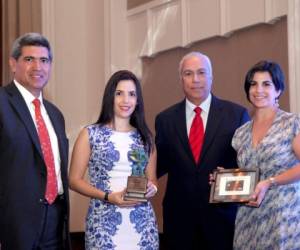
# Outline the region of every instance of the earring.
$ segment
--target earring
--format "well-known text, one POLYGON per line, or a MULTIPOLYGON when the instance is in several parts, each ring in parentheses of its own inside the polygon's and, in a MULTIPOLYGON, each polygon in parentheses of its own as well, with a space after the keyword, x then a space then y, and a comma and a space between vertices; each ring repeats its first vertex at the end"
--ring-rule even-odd
POLYGON ((279 98, 277 96, 275 99, 275 105, 274 103, 275 107, 279 108, 280 104, 279 106, 279 98))

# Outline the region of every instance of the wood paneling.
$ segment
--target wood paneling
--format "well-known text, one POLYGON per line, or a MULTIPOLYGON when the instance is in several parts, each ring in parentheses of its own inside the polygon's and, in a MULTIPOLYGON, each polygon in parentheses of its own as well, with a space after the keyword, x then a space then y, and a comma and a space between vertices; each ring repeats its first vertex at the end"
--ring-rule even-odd
POLYGON ((41 0, 1 0, 2 16, 2 24, 1 28, 2 40, 2 53, 1 57, 2 63, 2 81, 3 85, 7 84, 11 80, 12 76, 8 64, 9 57, 12 44, 16 38, 23 34, 27 32, 41 32, 41 0))

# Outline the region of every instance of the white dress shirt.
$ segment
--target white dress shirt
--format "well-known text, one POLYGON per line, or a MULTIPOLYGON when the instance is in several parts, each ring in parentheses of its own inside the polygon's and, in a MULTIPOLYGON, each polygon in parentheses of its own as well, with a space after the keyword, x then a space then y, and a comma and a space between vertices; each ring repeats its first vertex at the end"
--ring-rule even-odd
MULTIPOLYGON (((43 104, 43 101, 42 94, 37 98, 40 100, 41 106, 41 113, 46 125, 50 137, 52 152, 53 150, 53 155, 54 159, 56 175, 57 179, 58 190, 58 194, 61 195, 63 192, 63 188, 62 184, 60 164, 61 162, 57 137, 51 121, 43 104)), ((32 118, 36 127, 37 128, 35 116, 34 104, 32 102, 35 98, 28 90, 15 80, 13 81, 20 92, 25 101, 26 104, 30 112, 32 118)))
MULTIPOLYGON (((197 106, 192 103, 186 98, 186 118, 187 134, 189 137, 189 134, 193 119, 194 119, 196 112, 195 114, 194 110, 197 106)), ((199 107, 200 107, 202 111, 201 113, 201 117, 203 121, 204 131, 205 133, 207 121, 209 113, 211 102, 212 97, 211 94, 209 94, 205 101, 202 102, 199 107)))

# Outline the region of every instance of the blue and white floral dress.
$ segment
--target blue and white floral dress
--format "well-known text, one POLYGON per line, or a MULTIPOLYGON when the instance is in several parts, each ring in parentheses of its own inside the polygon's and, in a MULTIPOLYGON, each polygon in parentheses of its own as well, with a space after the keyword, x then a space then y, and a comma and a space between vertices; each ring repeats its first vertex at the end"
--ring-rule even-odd
MULTIPOLYGON (((238 210, 235 226, 234 249, 239 250, 293 250, 300 249, 300 181, 291 184, 275 186, 268 190, 259 208, 257 208, 241 205, 238 210)), ((241 169, 257 168, 260 170, 260 179, 263 180, 279 174, 300 163, 292 148, 292 142, 295 136, 300 133, 300 116, 282 111, 278 110, 272 125, 266 135, 254 149, 252 142, 252 129, 253 121, 248 122, 236 130, 232 143, 237 152, 238 164, 241 169)))
MULTIPOLYGON (((143 203, 130 208, 121 208, 108 202, 104 202, 98 199, 91 199, 86 219, 86 227, 85 246, 87 250, 132 250, 137 249, 142 250, 154 250, 159 248, 158 232, 156 220, 154 212, 150 202, 143 203)), ((95 125, 91 125, 87 127, 89 134, 89 141, 91 149, 91 155, 89 161, 89 175, 91 184, 101 190, 110 192, 121 191, 127 186, 127 178, 131 173, 132 168, 135 163, 129 158, 130 152, 137 150, 144 150, 141 138, 137 131, 123 132, 117 132, 105 126, 95 125)))

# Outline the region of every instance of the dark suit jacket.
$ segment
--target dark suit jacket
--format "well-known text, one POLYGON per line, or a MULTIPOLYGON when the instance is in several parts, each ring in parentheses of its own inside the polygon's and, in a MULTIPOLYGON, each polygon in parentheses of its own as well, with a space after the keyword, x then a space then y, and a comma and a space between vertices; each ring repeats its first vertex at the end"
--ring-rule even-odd
POLYGON ((229 205, 212 205, 208 203, 210 190, 209 179, 209 175, 218 166, 222 166, 226 168, 235 168, 237 167, 235 150, 231 147, 231 139, 236 129, 249 119, 246 109, 236 104, 216 98, 213 95, 206 127, 203 147, 199 162, 196 166, 189 144, 186 125, 185 104, 185 100, 167 109, 159 114, 156 118, 155 124, 156 132, 156 142, 158 158, 157 164, 158 177, 168 173, 168 178, 166 190, 163 203, 163 214, 164 232, 178 238, 178 235, 185 232, 191 234, 193 229, 199 226, 201 231, 207 231, 207 234, 214 234, 213 230, 220 229, 231 233, 233 236, 233 227, 235 218, 236 208, 229 205), (232 226, 226 227, 226 223, 224 223, 216 218, 225 217, 225 220, 232 226))
MULTIPOLYGON (((43 203, 46 185, 46 180, 47 174, 37 133, 34 123, 24 100, 14 83, 12 83, 0 89, 0 237, 1 249, 8 250, 31 250, 32 245, 37 239, 41 225, 42 218, 45 207, 43 203)), ((65 249, 69 249, 68 223, 69 215, 69 203, 67 173, 68 155, 68 141, 65 132, 65 125, 63 116, 59 110, 52 104, 44 99, 44 105, 51 120, 58 139, 61 162, 61 173, 63 184, 65 200, 64 232, 65 240, 65 249)))

